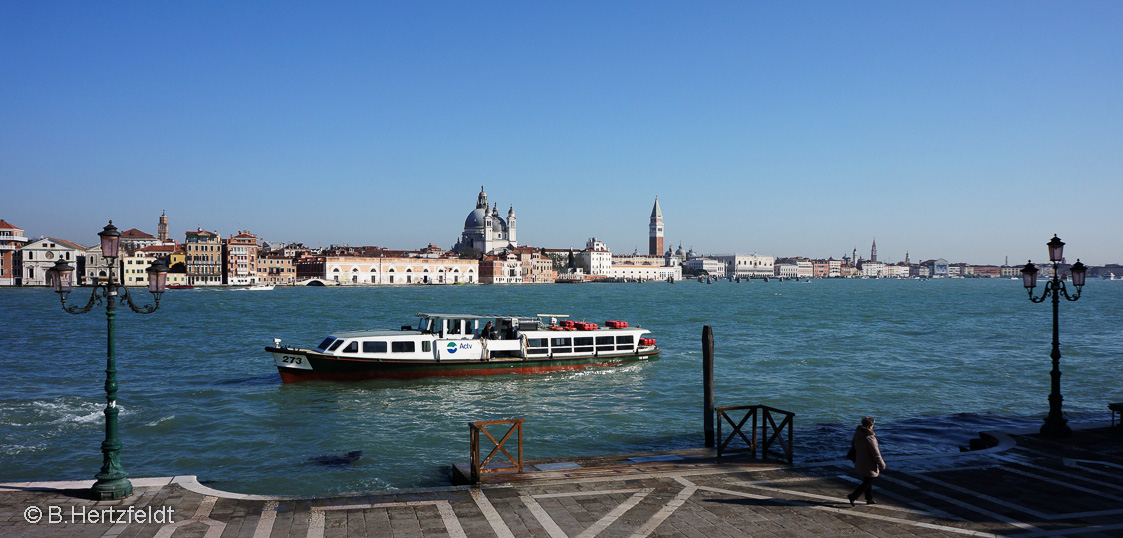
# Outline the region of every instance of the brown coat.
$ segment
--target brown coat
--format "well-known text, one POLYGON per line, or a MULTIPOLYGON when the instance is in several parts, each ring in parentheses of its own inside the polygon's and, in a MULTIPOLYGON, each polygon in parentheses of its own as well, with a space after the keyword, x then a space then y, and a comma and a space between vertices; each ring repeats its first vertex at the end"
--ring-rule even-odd
POLYGON ((855 452, 855 473, 860 477, 877 477, 886 467, 879 450, 878 442, 871 428, 858 426, 853 437, 852 442, 855 452))

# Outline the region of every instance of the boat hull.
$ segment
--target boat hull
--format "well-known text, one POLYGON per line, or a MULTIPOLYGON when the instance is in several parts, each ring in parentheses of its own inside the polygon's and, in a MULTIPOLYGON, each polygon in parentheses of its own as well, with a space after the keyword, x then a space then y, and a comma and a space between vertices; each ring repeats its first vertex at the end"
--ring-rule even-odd
POLYGON ((537 374, 578 370, 590 367, 607 367, 651 359, 659 354, 658 349, 638 351, 634 353, 519 359, 502 359, 463 361, 430 361, 408 360, 398 361, 363 359, 344 359, 323 356, 303 350, 285 348, 267 347, 266 351, 273 354, 283 382, 288 383, 302 381, 349 381, 373 379, 412 379, 430 377, 480 376, 510 374, 537 374))

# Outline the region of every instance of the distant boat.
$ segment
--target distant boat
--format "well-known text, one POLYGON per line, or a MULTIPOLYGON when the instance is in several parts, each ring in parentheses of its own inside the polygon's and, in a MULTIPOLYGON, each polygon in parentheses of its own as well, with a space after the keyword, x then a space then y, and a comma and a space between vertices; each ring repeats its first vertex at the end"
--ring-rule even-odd
POLYGON ((274 289, 274 285, 254 285, 245 289, 252 291, 269 291, 274 289))
POLYGON ((184 285, 169 285, 165 287, 168 289, 194 289, 194 286, 184 285))

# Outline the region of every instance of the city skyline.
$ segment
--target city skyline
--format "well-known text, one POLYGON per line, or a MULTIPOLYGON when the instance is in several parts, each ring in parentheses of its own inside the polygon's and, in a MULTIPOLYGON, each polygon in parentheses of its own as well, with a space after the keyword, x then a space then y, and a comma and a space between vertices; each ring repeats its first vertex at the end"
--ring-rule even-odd
POLYGON ((167 210, 175 239, 196 227, 228 235, 247 229, 266 240, 413 249, 432 243, 446 250, 456 242, 479 185, 519 213, 519 243, 552 248, 582 248, 587 237, 599 237, 615 252, 646 251, 651 203, 657 195, 665 218, 665 245, 714 254, 738 252, 780 256, 840 257, 855 248, 865 258, 875 237, 881 260, 942 258, 976 264, 1041 262, 1053 233, 1067 242, 1066 257, 1094 265, 1123 261, 1123 244, 1114 214, 1123 194, 1121 179, 1123 43, 1114 28, 1123 7, 1112 3, 1034 4, 1000 2, 981 5, 719 5, 629 4, 560 6, 485 4, 278 6, 266 3, 213 6, 6 3, 0 8, 0 66, 5 121, 0 122, 0 218, 38 235, 89 243, 107 221, 155 234, 157 216, 167 210))

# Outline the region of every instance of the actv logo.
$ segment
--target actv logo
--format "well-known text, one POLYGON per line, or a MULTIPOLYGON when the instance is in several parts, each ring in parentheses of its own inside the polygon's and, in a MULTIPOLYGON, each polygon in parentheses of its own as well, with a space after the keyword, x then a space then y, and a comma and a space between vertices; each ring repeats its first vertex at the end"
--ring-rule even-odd
POLYGON ((446 347, 448 353, 453 354, 458 350, 457 344, 452 342, 449 342, 446 347))

